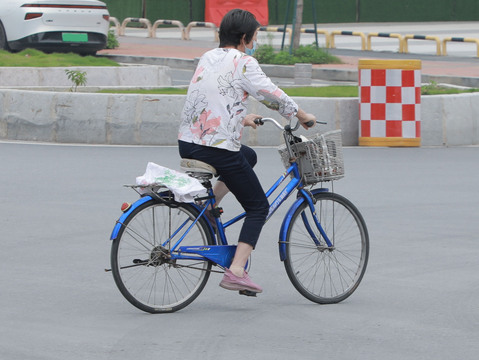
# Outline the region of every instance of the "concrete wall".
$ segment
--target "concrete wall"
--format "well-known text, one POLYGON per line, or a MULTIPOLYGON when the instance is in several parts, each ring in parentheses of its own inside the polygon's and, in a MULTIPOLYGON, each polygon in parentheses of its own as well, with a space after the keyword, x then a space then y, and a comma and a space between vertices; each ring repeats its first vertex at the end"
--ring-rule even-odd
POLYGON ((42 87, 70 87, 74 84, 68 77, 65 70, 80 71, 86 73, 86 84, 89 86, 137 86, 140 84, 145 87, 172 86, 170 67, 155 65, 129 65, 127 66, 103 67, 77 67, 73 66, 69 67, 0 67, 0 87, 17 87, 26 86, 33 87, 37 86, 42 87))
MULTIPOLYGON (((0 91, 0 139, 72 143, 109 144, 176 145, 178 121, 185 97, 178 95, 129 95, 34 91, 4 89, 0 91)), ((479 94, 460 94, 462 95, 422 96, 422 146, 433 146, 478 145, 479 139, 479 94)), ((324 126, 320 125, 315 129, 323 131, 341 128, 343 132, 343 141, 345 145, 358 145, 358 98, 295 98, 299 105, 307 111, 314 113, 318 119, 329 122, 324 126)), ((257 130, 246 128, 243 137, 243 143, 251 145, 278 145, 281 141, 280 132, 266 126, 257 130)), ((248 111, 268 117, 279 119, 278 114, 252 99, 248 111)))

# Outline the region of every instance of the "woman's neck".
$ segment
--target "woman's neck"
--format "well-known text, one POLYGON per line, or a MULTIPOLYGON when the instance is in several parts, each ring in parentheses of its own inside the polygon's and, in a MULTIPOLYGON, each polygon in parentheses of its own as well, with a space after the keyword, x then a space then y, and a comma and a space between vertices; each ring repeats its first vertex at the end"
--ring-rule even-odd
POLYGON ((224 46, 221 48, 230 49, 236 49, 240 51, 245 52, 245 46, 240 44, 240 45, 235 46, 231 45, 224 46))

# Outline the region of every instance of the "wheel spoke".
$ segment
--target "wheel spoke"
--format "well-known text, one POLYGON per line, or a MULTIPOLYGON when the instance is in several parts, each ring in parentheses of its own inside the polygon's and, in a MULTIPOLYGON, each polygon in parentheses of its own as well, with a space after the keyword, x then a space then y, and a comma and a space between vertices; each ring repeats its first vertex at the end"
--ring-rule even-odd
POLYGON ((297 209, 290 222, 286 243, 287 258, 285 264, 288 275, 293 284, 300 293, 310 300, 320 303, 335 303, 343 300, 352 294, 357 287, 362 278, 366 268, 369 249, 369 242, 365 223, 358 211, 346 198, 330 193, 317 193, 315 208, 320 223, 333 246, 329 248, 325 246, 316 246, 314 238, 323 240, 318 229, 310 227, 314 222, 308 208, 305 203, 297 209))

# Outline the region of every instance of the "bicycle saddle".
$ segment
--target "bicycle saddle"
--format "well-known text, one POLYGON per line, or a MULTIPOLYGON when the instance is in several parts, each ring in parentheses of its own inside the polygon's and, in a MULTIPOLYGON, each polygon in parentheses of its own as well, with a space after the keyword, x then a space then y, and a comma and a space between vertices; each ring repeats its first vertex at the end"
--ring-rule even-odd
POLYGON ((217 172, 215 168, 212 166, 204 162, 198 160, 190 159, 182 159, 180 163, 180 166, 183 171, 187 173, 205 173, 210 174, 214 176, 217 176, 217 172))

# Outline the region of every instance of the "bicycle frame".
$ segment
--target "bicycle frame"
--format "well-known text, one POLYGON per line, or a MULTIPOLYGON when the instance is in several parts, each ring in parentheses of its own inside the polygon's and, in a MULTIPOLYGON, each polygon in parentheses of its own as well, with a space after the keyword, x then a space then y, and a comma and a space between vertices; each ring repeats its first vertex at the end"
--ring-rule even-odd
MULTIPOLYGON (((312 197, 303 187, 297 163, 295 161, 287 170, 272 186, 265 194, 269 198, 288 177, 292 174, 292 178, 271 204, 269 210, 266 221, 268 221, 275 212, 293 192, 296 188, 301 194, 286 215, 281 228, 279 246, 281 262, 286 258, 285 251, 285 243, 286 232, 293 213, 304 201, 307 201, 313 217, 316 226, 329 248, 332 244, 317 218, 312 197)), ((247 213, 244 212, 223 224, 218 218, 215 219, 217 227, 217 237, 216 242, 221 244, 214 246, 190 246, 178 248, 178 254, 172 254, 172 258, 183 259, 199 259, 196 257, 190 257, 183 255, 186 253, 198 255, 208 259, 221 266, 228 267, 231 263, 236 246, 228 245, 224 229, 244 218, 247 213)), ((198 210, 201 210, 199 215, 185 232, 182 238, 174 245, 174 250, 191 228, 205 212, 209 205, 214 206, 214 198, 207 201, 202 209, 197 205, 198 210)), ((320 241, 316 237, 312 228, 305 217, 303 217, 306 227, 316 245, 320 247, 320 241)), ((312 193, 329 191, 325 188, 314 189, 312 193)))

